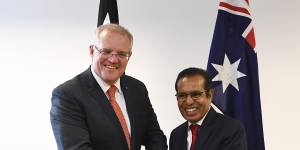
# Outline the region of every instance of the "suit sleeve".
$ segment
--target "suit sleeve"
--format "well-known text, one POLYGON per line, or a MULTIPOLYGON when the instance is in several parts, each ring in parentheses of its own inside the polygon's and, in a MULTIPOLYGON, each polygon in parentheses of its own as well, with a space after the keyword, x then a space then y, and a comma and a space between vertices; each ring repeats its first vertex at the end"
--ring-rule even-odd
POLYGON ((81 150, 92 150, 91 144, 90 137, 85 121, 85 117, 80 106, 76 101, 75 97, 72 97, 71 92, 67 92, 60 87, 57 88, 52 91, 52 104, 50 114, 50 118, 52 127, 57 144, 58 150, 72 150, 76 149, 81 150))
POLYGON ((235 132, 232 132, 231 136, 225 139, 225 140, 222 147, 223 150, 247 150, 247 148, 246 135, 245 130, 243 126, 239 121, 237 125, 238 126, 234 126, 236 127, 234 131, 235 132))
POLYGON ((166 137, 163 132, 160 128, 159 124, 157 120, 157 117, 152 107, 152 105, 148 96, 148 93, 146 87, 144 87, 145 89, 145 93, 147 109, 147 129, 145 142, 145 146, 147 150, 167 150, 167 144, 166 137))

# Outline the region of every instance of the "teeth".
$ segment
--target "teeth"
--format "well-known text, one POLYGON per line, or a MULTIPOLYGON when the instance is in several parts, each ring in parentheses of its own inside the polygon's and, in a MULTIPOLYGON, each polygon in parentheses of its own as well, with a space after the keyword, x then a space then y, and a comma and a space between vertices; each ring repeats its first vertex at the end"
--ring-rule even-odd
POLYGON ((196 110, 196 108, 190 108, 185 110, 188 112, 191 112, 196 110))
POLYGON ((107 68, 112 69, 116 69, 117 67, 116 66, 106 65, 107 68))

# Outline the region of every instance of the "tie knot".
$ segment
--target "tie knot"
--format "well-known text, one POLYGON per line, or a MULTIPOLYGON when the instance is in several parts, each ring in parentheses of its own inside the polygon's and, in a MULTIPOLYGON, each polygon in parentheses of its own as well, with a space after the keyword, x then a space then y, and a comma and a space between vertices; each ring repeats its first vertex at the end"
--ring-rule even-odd
POLYGON ((117 89, 118 88, 114 85, 111 85, 107 92, 110 100, 115 99, 115 93, 117 89))
POLYGON ((198 131, 200 127, 201 126, 196 124, 192 124, 191 123, 190 128, 192 132, 192 134, 196 134, 198 131))

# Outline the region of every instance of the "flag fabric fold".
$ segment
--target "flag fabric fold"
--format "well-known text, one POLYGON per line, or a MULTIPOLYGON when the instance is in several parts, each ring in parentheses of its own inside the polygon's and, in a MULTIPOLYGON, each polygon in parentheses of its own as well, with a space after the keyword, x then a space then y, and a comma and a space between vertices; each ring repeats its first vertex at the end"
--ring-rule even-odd
POLYGON ((213 102, 223 113, 241 121, 244 125, 247 136, 248 150, 265 150, 263 133, 262 118, 260 96, 258 70, 258 64, 256 51, 254 49, 256 45, 252 20, 253 20, 250 12, 249 3, 247 0, 221 0, 219 4, 219 8, 213 37, 208 61, 207 68, 208 73, 212 77, 214 89, 213 102))
POLYGON ((104 21, 107 16, 109 16, 110 23, 120 24, 119 23, 119 17, 118 13, 117 0, 100 0, 98 15, 98 20, 97 27, 101 26, 102 24, 103 26, 104 21))

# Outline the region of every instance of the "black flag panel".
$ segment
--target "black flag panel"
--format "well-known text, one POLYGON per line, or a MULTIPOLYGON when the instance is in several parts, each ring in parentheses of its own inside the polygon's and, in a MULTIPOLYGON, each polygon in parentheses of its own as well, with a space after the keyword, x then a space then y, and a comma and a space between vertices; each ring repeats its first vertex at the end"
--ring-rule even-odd
POLYGON ((97 26, 99 26, 103 24, 106 16, 107 14, 109 15, 110 23, 114 23, 119 24, 118 9, 117 4, 117 0, 100 0, 98 16, 98 22, 97 26))

